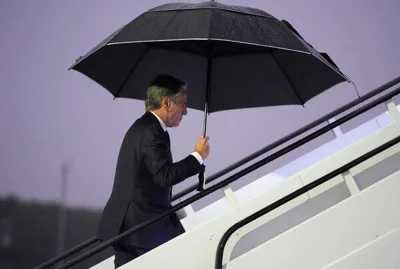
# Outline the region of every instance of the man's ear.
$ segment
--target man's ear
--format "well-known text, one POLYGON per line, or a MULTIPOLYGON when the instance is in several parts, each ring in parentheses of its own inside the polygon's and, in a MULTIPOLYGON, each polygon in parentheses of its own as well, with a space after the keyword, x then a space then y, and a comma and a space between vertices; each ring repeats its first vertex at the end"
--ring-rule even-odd
POLYGON ((164 107, 168 109, 170 106, 170 99, 168 97, 164 97, 163 100, 162 104, 163 104, 164 107))

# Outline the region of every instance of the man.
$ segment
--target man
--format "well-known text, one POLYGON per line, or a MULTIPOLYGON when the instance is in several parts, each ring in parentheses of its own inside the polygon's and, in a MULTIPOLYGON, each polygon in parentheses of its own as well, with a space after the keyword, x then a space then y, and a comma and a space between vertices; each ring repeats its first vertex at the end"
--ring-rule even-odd
MULTIPOLYGON (((187 113, 186 104, 187 84, 169 75, 158 75, 147 89, 147 97, 145 101, 146 113, 134 123, 127 132, 121 146, 116 171, 112 193, 104 209, 98 232, 98 239, 107 240, 142 223, 158 216, 172 207, 171 202, 172 186, 203 171, 203 162, 209 155, 209 137, 201 137, 195 145, 194 152, 179 162, 173 162, 170 147, 170 142, 167 127, 178 127, 183 117, 187 113)), ((134 233, 114 245, 115 252, 115 267, 118 267, 183 233, 184 229, 176 215, 173 214, 134 233)))

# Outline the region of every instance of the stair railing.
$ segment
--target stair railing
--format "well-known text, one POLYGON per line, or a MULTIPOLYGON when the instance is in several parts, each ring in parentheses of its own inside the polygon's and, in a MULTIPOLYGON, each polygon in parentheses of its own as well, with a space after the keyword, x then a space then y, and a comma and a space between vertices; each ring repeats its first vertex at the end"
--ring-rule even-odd
MULTIPOLYGON (((270 162, 292 151, 335 128, 365 112, 392 98, 400 93, 400 87, 391 91, 383 96, 329 124, 299 140, 268 156, 205 190, 177 204, 167 211, 157 217, 138 225, 111 239, 104 242, 83 254, 74 258, 58 267, 58 269, 68 268, 86 259, 111 246, 118 241, 147 226, 182 209, 187 206, 224 187, 270 162)), ((211 176, 206 182, 209 183, 250 161, 256 158, 264 153, 277 147, 297 136, 306 132, 322 123, 371 98, 400 83, 400 76, 394 79, 367 94, 349 103, 306 126, 262 149, 230 166, 211 176)), ((53 265, 69 257, 85 248, 101 241, 94 237, 58 256, 34 268, 37 269, 43 269, 53 265)), ((196 189, 198 185, 195 185, 174 196, 175 200, 180 198, 189 193, 192 188, 196 189)))

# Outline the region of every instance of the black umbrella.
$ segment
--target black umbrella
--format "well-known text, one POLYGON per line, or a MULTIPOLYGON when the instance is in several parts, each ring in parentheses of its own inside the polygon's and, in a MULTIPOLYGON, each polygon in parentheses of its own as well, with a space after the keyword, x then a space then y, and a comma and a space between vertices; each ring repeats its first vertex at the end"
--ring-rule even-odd
POLYGON ((282 21, 259 9, 227 5, 212 1, 197 4, 181 3, 172 3, 159 6, 144 13, 115 32, 84 56, 79 58, 71 68, 78 71, 92 79, 104 87, 116 98, 131 98, 145 100, 146 88, 156 75, 163 73, 170 74, 188 82, 188 107, 205 111, 203 134, 206 136, 207 114, 223 110, 282 105, 304 105, 307 101, 331 87, 341 82, 350 81, 338 68, 326 53, 320 53, 304 40, 288 22, 282 21))

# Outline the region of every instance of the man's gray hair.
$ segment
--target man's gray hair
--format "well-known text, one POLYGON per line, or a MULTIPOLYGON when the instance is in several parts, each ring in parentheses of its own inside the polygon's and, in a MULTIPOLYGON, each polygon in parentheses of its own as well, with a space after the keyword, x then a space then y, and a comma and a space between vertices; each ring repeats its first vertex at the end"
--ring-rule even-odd
POLYGON ((162 102, 163 97, 170 97, 174 103, 176 102, 180 95, 182 90, 188 87, 186 83, 174 77, 165 74, 161 74, 156 77, 150 85, 147 90, 147 96, 145 102, 145 107, 146 111, 150 111, 155 110, 161 108, 162 102))
POLYGON ((145 101, 145 108, 148 112, 149 111, 155 110, 161 108, 162 103, 162 99, 165 97, 170 97, 174 103, 175 102, 176 102, 179 97, 181 93, 181 91, 177 92, 170 90, 170 89, 157 86, 150 86, 147 90, 147 97, 145 101))

